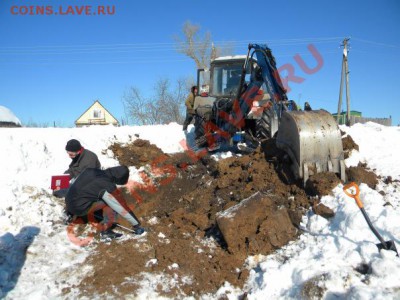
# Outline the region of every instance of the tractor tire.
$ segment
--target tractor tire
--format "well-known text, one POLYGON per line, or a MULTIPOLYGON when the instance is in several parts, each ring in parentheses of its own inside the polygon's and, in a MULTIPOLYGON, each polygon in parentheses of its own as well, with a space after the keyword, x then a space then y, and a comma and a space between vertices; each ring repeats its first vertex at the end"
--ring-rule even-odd
POLYGON ((265 109, 260 119, 256 121, 256 137, 260 140, 270 139, 272 136, 271 131, 272 123, 274 119, 274 111, 271 107, 270 109, 265 109))

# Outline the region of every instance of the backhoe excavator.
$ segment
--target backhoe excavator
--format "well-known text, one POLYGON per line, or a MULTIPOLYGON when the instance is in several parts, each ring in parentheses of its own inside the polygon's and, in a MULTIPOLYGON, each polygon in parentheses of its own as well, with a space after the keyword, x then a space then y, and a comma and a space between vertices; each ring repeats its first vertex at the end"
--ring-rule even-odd
POLYGON ((244 151, 250 151, 256 148, 261 140, 274 138, 277 147, 285 152, 291 161, 291 170, 296 179, 302 179, 305 184, 310 175, 321 172, 335 172, 345 182, 345 168, 342 142, 339 129, 332 115, 324 110, 318 110, 304 111, 298 110, 295 102, 287 98, 286 92, 276 67, 276 62, 271 51, 266 45, 256 44, 249 44, 247 56, 233 56, 216 58, 211 62, 209 70, 199 69, 197 75, 198 94, 195 98, 195 140, 197 147, 207 147, 211 152, 226 145, 234 146, 244 151))

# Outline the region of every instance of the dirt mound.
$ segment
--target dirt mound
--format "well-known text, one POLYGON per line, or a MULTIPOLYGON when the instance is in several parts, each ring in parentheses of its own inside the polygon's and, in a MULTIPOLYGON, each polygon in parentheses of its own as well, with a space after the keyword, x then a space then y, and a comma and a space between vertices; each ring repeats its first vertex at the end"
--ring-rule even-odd
POLYGON ((355 143, 351 136, 348 135, 343 138, 342 139, 343 148, 344 152, 344 158, 346 159, 349 157, 352 150, 359 150, 359 146, 355 143))
POLYGON ((376 185, 378 184, 378 180, 377 175, 373 172, 366 169, 366 165, 362 164, 360 164, 356 167, 351 167, 346 170, 346 175, 349 182, 351 181, 356 182, 358 185, 362 182, 367 184, 371 189, 375 189, 376 185))
MULTIPOLYGON (((298 233, 297 227, 304 213, 312 206, 315 212, 325 217, 331 217, 333 212, 319 203, 318 198, 310 195, 327 195, 338 182, 332 174, 319 174, 312 177, 308 186, 309 196, 292 177, 282 159, 282 153, 272 144, 263 144, 262 148, 251 154, 217 161, 202 152, 196 156, 190 152, 171 155, 163 154, 160 149, 141 139, 128 145, 115 144, 110 147, 121 164, 138 167, 143 166, 141 174, 142 182, 128 183, 130 188, 125 190, 125 198, 148 231, 144 237, 105 244, 97 244, 95 253, 84 263, 93 266, 93 272, 82 281, 78 287, 83 295, 107 294, 122 297, 127 294, 135 294, 148 279, 150 274, 158 277, 160 284, 155 288, 160 295, 171 297, 190 296, 198 297, 203 294, 216 292, 226 281, 235 286, 242 287, 249 272, 243 261, 248 255, 260 253, 266 255, 285 245, 289 241, 295 239, 298 233)), ((121 218, 118 223, 129 225, 121 218)))
POLYGON ((306 186, 305 187, 306 191, 309 195, 322 197, 322 196, 331 194, 332 189, 336 186, 341 182, 339 178, 333 173, 323 172, 325 173, 318 173, 310 176, 309 180, 306 182, 306 186))
POLYGON ((139 167, 153 162, 155 160, 160 156, 164 154, 161 149, 154 145, 149 142, 148 140, 137 139, 132 143, 125 146, 119 143, 115 143, 108 148, 113 152, 115 157, 120 163, 122 165, 139 167))
MULTIPOLYGON (((370 188, 374 189, 378 183, 377 175, 373 172, 368 169, 366 164, 359 163, 358 167, 351 167, 346 170, 346 175, 348 182, 353 181, 359 184, 362 182, 367 184, 370 188)), ((342 139, 344 154, 344 159, 348 158, 352 150, 359 150, 359 146, 355 143, 351 136, 347 135, 342 139)))
POLYGON ((267 195, 257 192, 257 193, 224 211, 217 214, 217 224, 227 244, 227 248, 229 252, 243 259, 251 255, 255 255, 261 253, 270 253, 274 250, 280 248, 296 237, 297 230, 292 224, 286 208, 277 206, 276 203, 280 201, 273 195, 267 195))

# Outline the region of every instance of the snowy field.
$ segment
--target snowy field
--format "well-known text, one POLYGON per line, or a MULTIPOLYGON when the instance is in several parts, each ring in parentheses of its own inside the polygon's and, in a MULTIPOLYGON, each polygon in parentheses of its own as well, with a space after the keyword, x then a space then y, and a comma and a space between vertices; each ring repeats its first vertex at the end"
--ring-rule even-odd
MULTIPOLYGON (((65 299, 61 290, 78 282, 90 269, 76 268, 92 251, 92 247, 80 248, 68 240, 65 224, 59 223, 64 205, 50 196, 50 176, 63 173, 67 168, 70 160, 65 151, 65 143, 72 138, 78 139, 84 147, 96 153, 103 167, 107 168, 118 164, 107 147, 115 142, 126 143, 139 137, 148 140, 167 153, 183 152, 182 142, 185 138, 180 125, 173 123, 168 125, 144 126, 69 128, 0 128, 1 147, 0 200, 0 298, 13 299, 65 299)), ((379 242, 369 229, 355 202, 344 194, 343 186, 339 185, 333 190, 332 195, 323 197, 321 201, 337 213, 330 221, 310 212, 303 219, 302 226, 306 232, 296 241, 291 243, 272 255, 249 257, 246 264, 253 268, 245 288, 249 299, 295 299, 304 298, 307 287, 314 289, 312 294, 327 299, 400 299, 400 258, 392 251, 378 251, 375 244, 379 242), (369 272, 355 271, 363 267, 369 272)), ((361 197, 368 215, 385 240, 394 240, 400 251, 400 181, 388 185, 382 182, 385 177, 391 176, 393 180, 400 180, 400 127, 386 127, 372 123, 358 124, 351 127, 341 126, 342 130, 349 134, 360 147, 359 152, 355 150, 346 162, 346 166, 354 166, 363 161, 382 178, 376 191, 364 184, 360 185, 361 197), (377 191, 385 191, 384 196, 377 191)), ((204 299, 212 299, 229 290, 228 299, 236 299, 241 292, 227 284, 215 295, 204 296, 204 299)), ((154 298, 154 291, 142 291, 141 299, 154 298)), ((79 298, 78 291, 74 290, 68 297, 79 298)), ((135 170, 131 169, 131 176, 135 177, 135 170)))

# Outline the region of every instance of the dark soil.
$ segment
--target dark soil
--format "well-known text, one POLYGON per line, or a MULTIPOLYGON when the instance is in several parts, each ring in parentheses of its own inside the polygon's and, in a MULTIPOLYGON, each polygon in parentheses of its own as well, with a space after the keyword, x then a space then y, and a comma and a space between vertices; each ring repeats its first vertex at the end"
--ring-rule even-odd
POLYGON ((355 143, 351 136, 347 135, 346 137, 342 138, 343 147, 344 151, 344 158, 346 159, 349 157, 352 150, 359 150, 359 146, 355 143))
POLYGON ((375 189, 376 185, 378 184, 378 180, 376 175, 374 172, 367 170, 365 165, 360 164, 356 167, 351 167, 346 170, 346 176, 348 180, 348 181, 352 181, 357 183, 358 185, 362 182, 368 185, 371 189, 375 189))
MULTIPOLYGON (((298 228, 301 218, 311 206, 316 213, 328 218, 334 215, 329 208, 319 203, 318 197, 328 194, 341 181, 333 174, 325 173, 312 176, 305 190, 290 176, 279 152, 272 144, 267 144, 252 154, 215 161, 203 152, 196 155, 192 152, 167 155, 149 142, 138 139, 130 145, 124 146, 115 144, 110 147, 121 164, 141 168, 142 183, 130 182, 124 191, 126 200, 148 231, 143 237, 108 243, 97 243, 94 254, 83 264, 92 266, 94 271, 77 286, 82 294, 90 297, 106 294, 123 298, 126 294, 135 295, 143 285, 148 274, 159 277, 159 285, 154 288, 160 295, 175 298, 190 296, 197 298, 206 293, 214 293, 226 282, 241 288, 247 279, 250 270, 244 265, 246 256, 257 254, 269 255, 301 234, 298 228)), ((352 177, 365 176, 363 172, 349 171, 352 177)), ((123 219, 118 222, 127 225, 123 219)), ((365 182, 363 177, 357 179, 365 182)))

